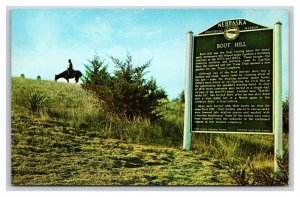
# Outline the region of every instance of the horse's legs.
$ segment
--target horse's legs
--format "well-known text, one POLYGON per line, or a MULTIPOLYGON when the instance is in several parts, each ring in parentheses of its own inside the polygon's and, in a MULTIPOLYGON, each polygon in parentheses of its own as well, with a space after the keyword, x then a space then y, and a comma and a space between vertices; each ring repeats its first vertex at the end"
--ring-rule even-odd
POLYGON ((67 77, 66 79, 69 84, 69 79, 67 77))

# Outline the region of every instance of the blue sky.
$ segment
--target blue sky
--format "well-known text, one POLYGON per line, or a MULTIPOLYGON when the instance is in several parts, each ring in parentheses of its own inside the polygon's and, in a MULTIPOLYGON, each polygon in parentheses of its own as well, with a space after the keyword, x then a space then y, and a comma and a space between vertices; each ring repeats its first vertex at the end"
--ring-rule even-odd
POLYGON ((133 60, 136 65, 140 65, 152 58, 152 63, 148 70, 148 77, 152 76, 157 80, 158 84, 166 90, 170 98, 175 98, 184 89, 184 77, 186 33, 191 30, 196 34, 209 28, 220 21, 228 19, 243 18, 256 23, 273 28, 274 24, 278 21, 282 22, 283 58, 283 94, 288 95, 288 56, 289 52, 288 41, 288 11, 283 9, 166 9, 159 8, 155 9, 133 9, 81 9, 75 8, 53 9, 13 9, 11 16, 11 50, 12 76, 19 76, 23 72, 27 78, 36 78, 38 74, 44 79, 53 80, 55 75, 66 69, 68 65, 67 59, 72 59, 74 69, 84 71, 84 66, 96 53, 109 64, 109 70, 113 72, 114 68, 108 56, 112 55, 123 60, 128 52, 133 56, 133 60))

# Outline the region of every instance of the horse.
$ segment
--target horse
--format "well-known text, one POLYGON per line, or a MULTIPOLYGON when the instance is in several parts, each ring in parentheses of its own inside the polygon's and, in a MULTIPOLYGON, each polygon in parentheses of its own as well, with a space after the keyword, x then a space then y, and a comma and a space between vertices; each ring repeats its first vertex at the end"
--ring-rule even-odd
POLYGON ((55 75, 55 80, 56 82, 59 78, 63 78, 66 79, 69 84, 69 79, 71 78, 75 78, 76 83, 78 83, 79 79, 82 75, 82 74, 79 70, 69 71, 67 70, 59 74, 55 75))

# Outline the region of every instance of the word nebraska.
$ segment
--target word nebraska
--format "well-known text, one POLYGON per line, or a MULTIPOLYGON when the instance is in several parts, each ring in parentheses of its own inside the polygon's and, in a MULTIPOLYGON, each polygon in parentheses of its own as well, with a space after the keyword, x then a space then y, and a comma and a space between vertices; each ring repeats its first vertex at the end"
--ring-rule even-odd
POLYGON ((223 21, 219 23, 218 22, 218 27, 226 27, 233 24, 239 26, 247 25, 246 24, 246 20, 238 19, 240 20, 233 20, 223 21))

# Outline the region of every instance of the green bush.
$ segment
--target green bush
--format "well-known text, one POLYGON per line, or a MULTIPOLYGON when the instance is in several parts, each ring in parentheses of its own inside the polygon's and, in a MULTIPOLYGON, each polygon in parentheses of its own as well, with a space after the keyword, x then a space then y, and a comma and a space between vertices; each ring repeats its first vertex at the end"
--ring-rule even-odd
POLYGON ((107 70, 107 65, 96 55, 91 61, 90 59, 89 64, 85 65, 86 71, 82 86, 86 89, 92 91, 106 107, 111 113, 115 113, 129 120, 132 120, 136 117, 149 118, 153 120, 160 118, 155 109, 160 105, 160 99, 167 98, 167 96, 164 90, 157 86, 156 82, 152 77, 149 81, 145 79, 146 69, 150 66, 151 60, 140 66, 134 67, 131 56, 128 54, 124 61, 113 57, 111 57, 113 63, 116 69, 112 74, 109 74, 107 70))

